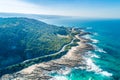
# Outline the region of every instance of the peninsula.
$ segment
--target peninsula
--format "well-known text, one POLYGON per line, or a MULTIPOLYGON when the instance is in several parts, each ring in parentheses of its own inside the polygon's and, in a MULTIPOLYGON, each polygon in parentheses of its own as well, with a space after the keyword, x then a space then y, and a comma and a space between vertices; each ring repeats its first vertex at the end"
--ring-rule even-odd
MULTIPOLYGON (((54 77, 50 74, 55 73, 67 74, 68 68, 69 69, 77 67, 81 67, 85 66, 84 59, 81 57, 86 54, 84 53, 90 50, 93 50, 93 47, 89 44, 87 43, 91 42, 91 40, 83 38, 82 36, 89 34, 91 33, 82 31, 82 29, 78 28, 74 28, 58 27, 53 25, 49 25, 45 23, 37 21, 37 20, 30 19, 24 18, 7 18, 3 19, 2 17, 2 21, 0 29, 6 31, 6 30, 10 32, 9 33, 18 33, 23 35, 20 35, 14 34, 20 38, 20 39, 17 40, 18 41, 20 40, 20 45, 22 41, 22 45, 25 46, 23 50, 23 53, 19 54, 17 53, 17 47, 20 48, 22 47, 15 45, 19 43, 17 42, 13 43, 14 44, 12 47, 11 54, 15 54, 17 56, 22 56, 20 59, 22 58, 23 60, 11 65, 7 66, 4 68, 1 67, 1 76, 2 74, 1 80, 9 79, 12 80, 47 80, 51 79, 54 80, 54 77), (17 31, 24 31, 22 32, 18 32, 13 30, 17 27, 18 28, 20 29, 17 31), (10 23, 6 25, 4 23, 5 21, 9 21, 10 23), (62 70, 67 70, 65 73, 62 72, 62 70), (16 52, 13 53, 12 51, 16 50, 16 52), (21 22, 23 21, 24 23, 21 22), (12 28, 12 32, 11 30, 12 28)), ((13 39, 8 37, 10 36, 7 32, 6 34, 9 39, 13 39)), ((13 34, 12 36, 16 39, 17 39, 13 34)), ((4 59, 3 62, 5 62, 4 59)), ((2 65, 5 66, 5 64, 2 65)))

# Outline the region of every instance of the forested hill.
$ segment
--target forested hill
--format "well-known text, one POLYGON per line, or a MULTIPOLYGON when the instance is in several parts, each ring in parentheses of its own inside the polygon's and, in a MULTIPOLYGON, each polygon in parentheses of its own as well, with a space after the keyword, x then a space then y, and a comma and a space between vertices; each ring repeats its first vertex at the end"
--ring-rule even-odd
POLYGON ((71 41, 70 34, 70 30, 69 28, 61 27, 56 26, 47 24, 43 22, 37 20, 25 18, 0 18, 0 69, 4 68, 8 66, 12 65, 25 61, 25 60, 34 58, 50 54, 52 54, 58 51, 62 48, 62 46, 70 42, 71 41))

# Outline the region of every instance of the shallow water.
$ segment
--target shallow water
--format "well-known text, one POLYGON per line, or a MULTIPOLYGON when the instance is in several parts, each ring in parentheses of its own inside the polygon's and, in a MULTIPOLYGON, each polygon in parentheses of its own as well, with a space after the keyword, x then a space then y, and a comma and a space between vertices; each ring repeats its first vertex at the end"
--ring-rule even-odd
POLYGON ((91 32, 95 34, 91 36, 85 36, 86 38, 90 38, 95 41, 94 42, 90 44, 93 44, 96 50, 91 53, 93 57, 90 56, 90 55, 86 57, 85 55, 86 63, 88 67, 84 69, 72 69, 71 72, 66 75, 54 74, 54 75, 56 78, 56 80, 89 80, 120 80, 120 41, 119 43, 120 39, 120 20, 88 20, 70 19, 66 20, 68 19, 55 20, 56 19, 52 20, 47 20, 45 21, 51 24, 61 25, 68 26, 73 26, 82 27, 86 28, 86 30, 91 32), (89 68, 90 67, 92 68, 89 68))

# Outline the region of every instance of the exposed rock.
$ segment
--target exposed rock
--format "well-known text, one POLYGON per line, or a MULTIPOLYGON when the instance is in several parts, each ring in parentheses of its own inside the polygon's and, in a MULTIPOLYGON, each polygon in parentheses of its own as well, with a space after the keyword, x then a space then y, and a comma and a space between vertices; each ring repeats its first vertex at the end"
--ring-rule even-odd
MULTIPOLYGON (((93 50, 93 49, 92 45, 86 43, 90 41, 90 40, 82 38, 81 35, 76 35, 75 37, 81 41, 77 43, 80 45, 71 48, 66 55, 65 55, 58 59, 49 61, 48 62, 44 62, 37 64, 33 65, 18 72, 17 73, 4 75, 1 79, 2 80, 9 80, 7 79, 14 80, 49 80, 49 79, 53 77, 49 75, 51 72, 57 72, 67 67, 67 68, 71 68, 80 66, 84 66, 85 64, 83 60, 82 56, 85 52, 89 50, 93 50)), ((83 33, 82 35, 89 34, 87 33, 83 33)))

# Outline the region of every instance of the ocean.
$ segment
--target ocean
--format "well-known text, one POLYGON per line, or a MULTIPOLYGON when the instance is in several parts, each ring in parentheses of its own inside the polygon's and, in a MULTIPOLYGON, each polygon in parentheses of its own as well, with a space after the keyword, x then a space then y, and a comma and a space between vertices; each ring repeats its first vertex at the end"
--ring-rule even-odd
POLYGON ((50 24, 55 24, 60 26, 73 27, 80 27, 84 28, 85 31, 88 31, 93 33, 93 35, 89 35, 83 36, 83 37, 94 40, 93 41, 93 43, 89 43, 94 46, 95 50, 93 51, 88 51, 85 56, 83 56, 87 65, 87 67, 83 68, 74 68, 70 70, 70 69, 64 71, 63 73, 66 73, 67 71, 67 74, 53 74, 54 77, 58 80, 120 80, 120 20, 116 19, 81 19, 48 19, 44 20, 42 20, 50 24))

